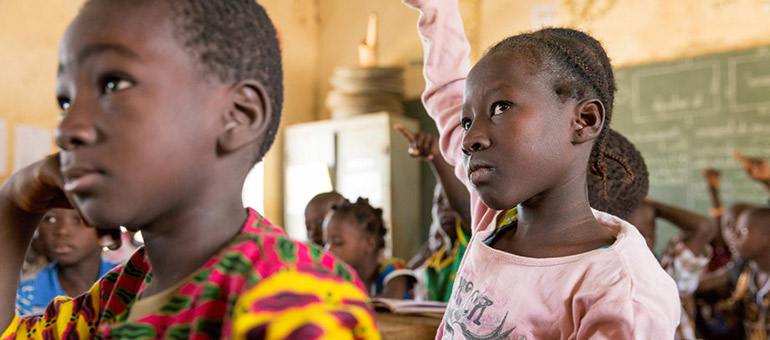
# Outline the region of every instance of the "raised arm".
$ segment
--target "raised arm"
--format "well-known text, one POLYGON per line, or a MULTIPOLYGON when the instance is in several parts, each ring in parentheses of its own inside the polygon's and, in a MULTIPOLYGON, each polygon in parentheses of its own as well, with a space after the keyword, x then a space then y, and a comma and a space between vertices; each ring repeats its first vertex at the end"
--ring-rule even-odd
POLYGON ((439 153, 438 144, 434 135, 426 132, 419 132, 415 133, 409 130, 400 124, 396 124, 395 128, 401 132, 410 142, 409 154, 428 162, 436 179, 442 186, 447 196, 449 204, 460 216, 462 220, 464 228, 469 228, 470 224, 470 201, 468 189, 458 178, 454 173, 454 169, 439 153))
POLYGON ((706 254, 706 247, 714 237, 717 231, 716 226, 712 220, 702 215, 686 210, 659 202, 648 200, 647 203, 654 209, 656 217, 662 218, 670 222, 682 231, 683 235, 683 243, 696 255, 702 255, 706 254))
POLYGON ((705 168, 702 172, 706 180, 709 191, 711 202, 711 207, 709 210, 711 217, 715 219, 718 226, 723 210, 719 195, 719 185, 721 176, 719 171, 715 169, 711 168, 705 168))
POLYGON ((423 72, 426 82, 426 88, 422 97, 423 103, 428 113, 436 123, 440 134, 439 145, 441 153, 448 164, 453 167, 454 174, 466 186, 469 195, 471 224, 473 230, 488 226, 481 220, 491 210, 483 204, 469 183, 462 162, 462 145, 463 131, 460 125, 460 118, 466 77, 471 67, 469 56, 470 46, 465 36, 461 15, 459 13, 457 0, 402 0, 408 5, 420 11, 421 15, 418 24, 418 30, 424 49, 424 61, 423 72))
POLYGON ((424 48, 424 60, 423 73, 426 83, 426 88, 422 96, 423 103, 427 111, 437 124, 440 134, 440 145, 441 151, 449 164, 454 165, 461 163, 461 152, 462 130, 460 126, 460 114, 463 98, 465 79, 471 67, 469 56, 470 46, 465 36, 461 15, 459 13, 457 0, 403 0, 406 4, 420 11, 420 17, 418 23, 418 31, 424 48))
POLYGON ((750 157, 744 157, 737 149, 734 153, 735 158, 738 159, 744 169, 749 177, 763 185, 770 195, 770 166, 765 159, 750 157))

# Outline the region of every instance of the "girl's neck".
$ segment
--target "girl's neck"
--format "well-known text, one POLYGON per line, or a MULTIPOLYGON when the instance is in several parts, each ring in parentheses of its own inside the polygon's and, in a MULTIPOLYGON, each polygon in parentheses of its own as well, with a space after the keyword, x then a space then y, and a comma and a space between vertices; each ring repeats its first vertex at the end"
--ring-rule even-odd
POLYGON ((217 251, 221 249, 240 232, 248 216, 247 210, 243 208, 239 197, 238 202, 221 200, 214 208, 181 211, 174 214, 168 214, 173 218, 166 218, 142 229, 147 257, 152 267, 153 279, 149 286, 141 294, 146 297, 162 291, 173 286, 203 266, 217 251))
POLYGON ((99 278, 101 262, 101 249, 97 248, 93 253, 76 264, 70 265, 64 265, 59 263, 57 267, 57 277, 62 288, 68 297, 77 296, 90 289, 91 287, 99 278))
POLYGON ((582 253, 610 245, 614 242, 615 237, 595 219, 589 205, 585 181, 585 173, 581 178, 575 177, 571 180, 550 190, 541 193, 518 205, 517 210, 518 217, 516 229, 506 233, 493 243, 492 247, 511 253, 523 256, 539 258, 568 256, 582 253))

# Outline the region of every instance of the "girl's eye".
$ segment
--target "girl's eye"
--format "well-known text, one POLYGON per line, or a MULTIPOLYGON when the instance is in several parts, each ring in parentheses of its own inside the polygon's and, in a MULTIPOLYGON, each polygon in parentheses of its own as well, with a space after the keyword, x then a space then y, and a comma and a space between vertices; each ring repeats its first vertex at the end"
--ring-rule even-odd
POLYGON ((69 98, 60 96, 61 97, 57 97, 57 101, 58 103, 60 108, 64 111, 68 110, 70 106, 70 102, 69 98))
POLYGON ((45 222, 51 224, 53 224, 57 222, 59 220, 54 216, 45 216, 44 219, 45 222))
POLYGON ((468 131, 470 127, 472 122, 471 119, 467 118, 461 118, 461 128, 462 126, 463 130, 468 131))
POLYGON ((492 105, 492 116, 500 114, 509 109, 510 109, 510 104, 502 102, 497 102, 492 105))
POLYGON ((106 94, 110 94, 115 92, 124 90, 132 86, 134 84, 130 81, 119 77, 113 76, 106 76, 101 82, 101 87, 102 93, 106 94))

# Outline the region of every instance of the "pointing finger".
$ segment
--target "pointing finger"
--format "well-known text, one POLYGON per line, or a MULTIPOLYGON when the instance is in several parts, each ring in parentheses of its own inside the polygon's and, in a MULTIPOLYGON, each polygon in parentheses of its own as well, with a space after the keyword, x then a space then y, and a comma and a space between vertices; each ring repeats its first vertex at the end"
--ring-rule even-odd
POLYGON ((410 142, 414 142, 415 138, 414 134, 405 127, 400 123, 394 123, 394 127, 406 137, 410 142))

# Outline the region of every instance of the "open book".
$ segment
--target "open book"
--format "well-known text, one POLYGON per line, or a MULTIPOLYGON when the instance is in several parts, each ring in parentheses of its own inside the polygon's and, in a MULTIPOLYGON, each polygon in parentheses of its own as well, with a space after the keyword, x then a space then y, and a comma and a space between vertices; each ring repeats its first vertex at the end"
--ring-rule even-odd
POLYGON ((446 308, 447 304, 446 302, 431 301, 425 301, 403 300, 383 298, 373 298, 372 302, 376 310, 381 311, 389 311, 395 314, 419 314, 436 317, 442 317, 446 308))

